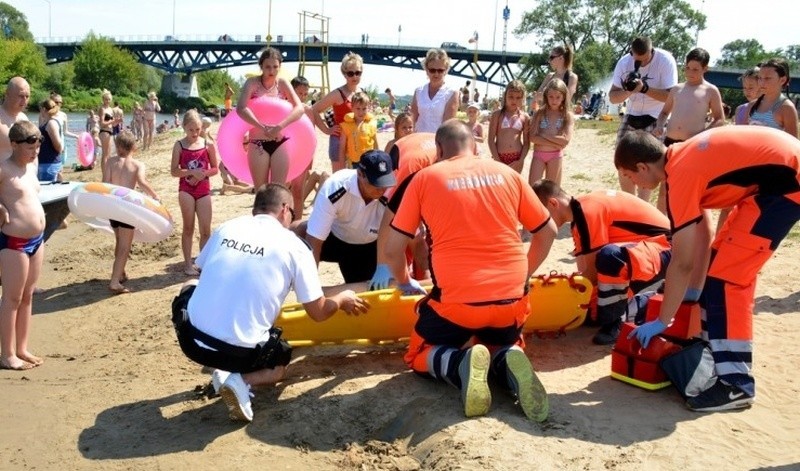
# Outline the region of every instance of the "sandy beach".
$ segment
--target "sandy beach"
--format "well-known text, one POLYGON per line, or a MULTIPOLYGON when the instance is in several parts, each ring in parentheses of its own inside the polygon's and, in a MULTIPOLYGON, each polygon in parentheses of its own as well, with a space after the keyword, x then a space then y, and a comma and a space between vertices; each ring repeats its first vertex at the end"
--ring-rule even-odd
MULTIPOLYGON (((464 419, 457 391, 442 383, 428 381, 408 371, 402 361, 405 345, 297 348, 286 380, 273 388, 256 391, 253 403, 255 418, 251 424, 229 422, 223 402, 206 394, 209 376, 180 352, 170 320, 170 302, 183 282, 177 180, 169 174, 170 149, 180 134, 158 134, 154 148, 137 156, 147 164, 147 176, 176 220, 174 235, 158 244, 135 244, 127 267, 132 293, 113 297, 107 288, 113 258, 114 238, 68 216, 69 227, 56 232, 46 245, 45 262, 38 286, 44 290, 35 296, 30 349, 47 360, 42 366, 25 372, 0 371, 0 469, 251 469, 264 466, 271 469, 357 470, 390 469, 476 470, 557 469, 601 470, 744 469, 800 469, 800 385, 795 368, 800 362, 800 262, 795 258, 800 242, 796 228, 765 267, 756 294, 754 371, 758 390, 755 407, 740 412, 701 414, 688 411, 673 388, 651 393, 609 378, 610 348, 590 344, 595 328, 582 327, 556 339, 529 338, 526 350, 550 395, 550 419, 543 425, 528 422, 507 394, 494 388, 490 414, 478 419, 464 419)), ((612 163, 613 135, 580 128, 568 148, 564 166, 564 187, 573 194, 618 186, 612 163)), ((251 210, 252 196, 214 193, 214 226, 251 210)), ((540 273, 575 271, 569 232, 563 229, 540 273)), ((328 170, 327 137, 319 133, 314 167, 328 170)), ((338 267, 323 263, 319 270, 324 286, 342 282, 338 267)), ((100 168, 87 172, 66 172, 68 180, 99 181, 100 168)), ((392 136, 380 133, 381 148, 392 136)))

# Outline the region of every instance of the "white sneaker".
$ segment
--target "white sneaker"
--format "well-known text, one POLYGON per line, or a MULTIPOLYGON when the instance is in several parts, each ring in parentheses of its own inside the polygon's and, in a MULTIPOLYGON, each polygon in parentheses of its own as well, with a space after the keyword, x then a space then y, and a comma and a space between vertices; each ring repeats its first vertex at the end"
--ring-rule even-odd
POLYGON ((217 369, 213 371, 211 376, 212 380, 212 386, 215 394, 219 396, 221 386, 227 379, 231 373, 223 370, 217 369))
POLYGON ((228 409, 230 419, 251 422, 253 418, 252 408, 250 398, 254 396, 250 391, 250 386, 246 384, 240 373, 230 373, 220 388, 220 394, 228 409))

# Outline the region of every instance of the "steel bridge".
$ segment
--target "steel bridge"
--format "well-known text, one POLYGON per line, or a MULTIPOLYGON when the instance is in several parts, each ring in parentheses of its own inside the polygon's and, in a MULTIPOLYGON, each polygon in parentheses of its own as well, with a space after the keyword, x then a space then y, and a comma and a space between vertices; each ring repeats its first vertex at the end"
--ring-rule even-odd
MULTIPOLYGON (((201 71, 256 64, 259 52, 267 44, 256 36, 253 41, 239 41, 226 35, 218 40, 167 40, 163 41, 141 40, 115 41, 116 45, 134 54, 139 62, 170 73, 189 74, 201 71)), ((446 49, 451 59, 451 75, 502 86, 515 78, 515 72, 511 69, 530 53, 467 49, 460 46, 446 49)), ((334 63, 350 51, 360 54, 366 64, 422 70, 422 62, 429 47, 381 45, 350 43, 327 43, 330 61, 334 63)), ((301 62, 301 45, 305 50, 303 59, 307 62, 322 62, 322 46, 311 37, 304 42, 271 42, 272 46, 279 49, 288 63, 301 62)), ((80 46, 81 40, 68 41, 46 41, 38 43, 45 48, 48 63, 56 63, 70 61, 80 46)), ((744 70, 711 68, 705 75, 707 81, 721 88, 741 88, 739 78, 744 70)), ((533 62, 545 64, 547 58, 545 54, 531 54, 533 62)), ((800 81, 796 80, 790 83, 789 93, 800 93, 800 81)))
MULTIPOLYGON (((170 73, 189 74, 202 71, 254 64, 258 62, 259 51, 267 45, 262 41, 116 41, 115 45, 134 54, 139 62, 170 73)), ((449 74, 501 86, 516 78, 511 66, 518 64, 527 53, 474 50, 460 47, 446 49, 451 61, 451 69, 449 74)), ((331 43, 327 45, 331 62, 337 62, 350 51, 360 54, 366 64, 422 70, 422 61, 429 48, 425 47, 361 44, 331 43)), ((314 43, 313 37, 310 42, 272 42, 272 46, 278 48, 284 56, 283 61, 289 63, 300 62, 300 45, 304 46, 305 52, 303 59, 307 62, 322 62, 322 47, 313 47, 322 43, 314 43)), ((55 63, 71 61, 81 42, 48 42, 40 43, 45 49, 48 62, 55 63)), ((540 59, 546 59, 542 53, 540 59)))

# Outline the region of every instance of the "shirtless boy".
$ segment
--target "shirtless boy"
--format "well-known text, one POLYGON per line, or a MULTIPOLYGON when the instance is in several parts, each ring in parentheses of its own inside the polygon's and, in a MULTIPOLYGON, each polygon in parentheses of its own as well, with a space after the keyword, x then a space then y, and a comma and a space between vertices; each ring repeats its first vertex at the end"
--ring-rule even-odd
MULTIPOLYGON (((145 164, 133 158, 133 153, 135 149, 136 139, 130 131, 124 130, 115 137, 115 147, 117 151, 117 155, 109 158, 103 172, 103 181, 112 184, 128 188, 135 189, 137 185, 154 199, 159 200, 158 196, 146 180, 145 175, 145 164)), ((111 220, 110 223, 115 235, 115 259, 113 264, 109 290, 116 294, 129 293, 129 289, 121 284, 127 280, 125 272, 125 267, 131 247, 134 235, 134 227, 119 221, 111 220)))
MULTIPOLYGON (((709 54, 705 49, 695 48, 687 54, 684 69, 686 82, 680 83, 671 89, 657 121, 653 134, 657 137, 663 137, 664 145, 669 146, 677 142, 681 142, 708 129, 721 126, 725 124, 722 100, 718 88, 704 79, 704 75, 707 71, 710 58, 709 54), (707 124, 707 118, 710 112, 712 121, 707 124)), ((656 206, 661 212, 666 212, 665 188, 663 182, 659 188, 659 193, 656 206)))
POLYGON ((660 114, 653 134, 658 137, 664 136, 664 143, 668 146, 673 143, 683 141, 707 129, 724 125, 724 116, 722 100, 718 88, 704 79, 704 75, 707 71, 710 58, 709 53, 701 48, 695 48, 687 54, 684 69, 686 80, 671 89, 660 114), (710 111, 712 120, 707 126, 707 117, 710 111))
POLYGON ((3 281, 3 295, 0 301, 0 369, 27 370, 43 363, 43 359, 31 354, 28 348, 28 333, 31 319, 33 291, 40 273, 43 257, 43 233, 45 226, 44 210, 38 198, 39 186, 35 161, 41 142, 41 133, 35 124, 28 121, 19 121, 11 126, 8 134, 11 150, 10 158, 0 161, 0 270, 4 274, 3 281))

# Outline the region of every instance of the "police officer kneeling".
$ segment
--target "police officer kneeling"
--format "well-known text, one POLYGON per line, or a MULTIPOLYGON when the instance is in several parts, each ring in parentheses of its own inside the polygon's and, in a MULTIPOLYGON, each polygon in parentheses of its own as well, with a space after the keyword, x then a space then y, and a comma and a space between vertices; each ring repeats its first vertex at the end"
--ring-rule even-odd
POLYGON ((290 191, 282 185, 268 184, 257 190, 251 216, 241 216, 222 224, 212 235, 195 261, 201 271, 200 280, 187 282, 172 303, 173 321, 181 348, 188 358, 202 365, 214 368, 212 384, 225 403, 232 419, 252 421, 251 387, 274 384, 284 378, 291 355, 291 346, 280 338, 280 329, 272 326, 291 287, 295 290, 298 302, 302 303, 309 316, 316 321, 324 321, 340 309, 349 314, 365 313, 369 306, 349 289, 328 298, 323 295, 313 255, 306 243, 287 229, 292 220, 293 200, 290 191))

